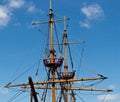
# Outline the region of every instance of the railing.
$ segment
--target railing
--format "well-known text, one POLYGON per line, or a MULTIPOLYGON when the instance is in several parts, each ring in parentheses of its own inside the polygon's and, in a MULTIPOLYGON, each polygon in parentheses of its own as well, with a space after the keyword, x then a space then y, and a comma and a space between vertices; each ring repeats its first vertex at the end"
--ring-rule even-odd
POLYGON ((73 79, 75 75, 75 71, 71 72, 60 72, 58 73, 58 77, 61 79, 73 79))
POLYGON ((55 67, 56 67, 56 68, 61 66, 63 62, 63 58, 55 58, 55 60, 53 62, 51 58, 47 58, 49 59, 44 59, 43 62, 46 67, 51 67, 49 68, 55 67))

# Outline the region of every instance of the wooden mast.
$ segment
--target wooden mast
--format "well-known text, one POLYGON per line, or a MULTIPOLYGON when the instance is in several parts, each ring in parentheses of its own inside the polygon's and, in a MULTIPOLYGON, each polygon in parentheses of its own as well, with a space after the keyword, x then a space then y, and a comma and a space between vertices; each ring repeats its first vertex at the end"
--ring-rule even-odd
POLYGON ((54 49, 54 43, 53 45, 54 41, 53 30, 53 15, 52 4, 52 0, 50 0, 50 7, 49 20, 49 25, 50 29, 49 27, 50 33, 50 49, 54 49))
MULTIPOLYGON (((52 4, 52 0, 50 0, 50 7, 49 20, 49 25, 50 29, 49 27, 50 31, 50 50, 51 56, 50 54, 51 57, 51 61, 50 59, 51 63, 54 63, 55 61, 55 54, 54 45, 54 41, 53 28, 53 15, 52 4)), ((52 83, 52 102, 55 102, 56 100, 56 99, 55 96, 56 98, 55 93, 55 83, 52 83)), ((52 73, 52 81, 56 80, 55 79, 55 68, 53 65, 51 69, 52 73)))
MULTIPOLYGON (((66 28, 66 24, 65 20, 66 18, 64 16, 64 31, 63 38, 64 52, 64 72, 67 73, 68 73, 68 69, 67 60, 67 48, 66 50, 67 46, 67 37, 66 28)), ((65 102, 68 102, 68 90, 66 89, 65 92, 65 102)), ((68 88, 68 82, 65 83, 65 88, 67 88, 68 88)))

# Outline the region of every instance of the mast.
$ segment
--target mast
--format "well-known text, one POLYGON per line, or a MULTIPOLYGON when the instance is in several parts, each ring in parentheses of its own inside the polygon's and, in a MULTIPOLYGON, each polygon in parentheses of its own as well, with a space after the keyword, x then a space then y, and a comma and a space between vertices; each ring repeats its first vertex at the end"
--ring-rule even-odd
MULTIPOLYGON (((64 17, 64 31, 63 38, 64 52, 64 72, 67 73, 68 73, 68 69, 67 60, 67 48, 66 50, 67 44, 67 39, 66 26, 66 20, 65 22, 66 17, 64 17)), ((65 102, 68 102, 68 90, 66 88, 65 92, 65 102)), ((65 87, 68 88, 68 82, 66 82, 65 85, 65 87)))
MULTIPOLYGON (((67 52, 66 54, 67 50, 66 52, 67 48, 66 50, 67 44, 67 39, 66 26, 66 22, 64 20, 64 30, 63 39, 64 51, 64 71, 67 72, 68 72, 67 57, 67 52)), ((64 18, 65 20, 65 17, 64 18)))
MULTIPOLYGON (((53 12, 52 7, 52 0, 50 0, 50 10, 49 17, 49 21, 50 29, 49 27, 50 31, 50 46, 51 60, 52 64, 53 63, 55 59, 55 55, 54 44, 53 45, 54 41, 53 28, 53 14, 52 10, 53 12)), ((52 83, 52 102, 55 102, 56 98, 55 100, 55 83, 52 83)), ((52 81, 54 81, 55 77, 55 70, 56 69, 52 68, 52 81)))
POLYGON ((52 4, 52 0, 50 0, 50 6, 49 19, 49 25, 50 29, 49 27, 50 31, 50 49, 54 49, 54 43, 53 45, 54 40, 53 29, 53 15, 52 4))

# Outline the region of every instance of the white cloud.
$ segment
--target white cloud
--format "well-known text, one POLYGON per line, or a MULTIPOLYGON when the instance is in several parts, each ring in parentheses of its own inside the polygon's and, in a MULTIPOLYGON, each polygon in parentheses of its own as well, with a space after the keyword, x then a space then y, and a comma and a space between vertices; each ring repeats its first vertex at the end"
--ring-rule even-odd
POLYGON ((116 85, 109 85, 108 88, 113 90, 116 89, 116 85))
POLYGON ((9 0, 9 2, 8 3, 4 5, 0 5, 0 28, 4 27, 8 24, 11 19, 14 9, 15 10, 22 7, 25 3, 25 1, 23 0, 9 0))
POLYGON ((42 15, 46 14, 44 13, 46 12, 41 9, 36 8, 35 5, 31 4, 29 4, 27 8, 27 12, 30 13, 36 13, 42 15))
POLYGON ((85 20, 81 21, 79 22, 81 23, 79 23, 81 27, 90 28, 91 28, 91 25, 92 21, 97 20, 103 20, 104 16, 104 12, 100 5, 98 4, 93 4, 91 5, 87 5, 89 6, 84 5, 81 9, 81 11, 85 16, 85 20))
POLYGON ((106 95, 102 95, 98 96, 98 100, 100 101, 104 100, 105 101, 113 101, 120 100, 120 94, 110 94, 106 95))
POLYGON ((32 13, 36 11, 36 9, 34 5, 30 5, 27 10, 28 12, 32 13))
POLYGON ((90 23, 87 21, 83 21, 85 22, 80 21, 79 23, 81 27, 84 27, 88 29, 91 27, 90 23))
POLYGON ((3 27, 7 25, 11 17, 11 13, 12 14, 6 6, 0 6, 0 27, 3 27))
POLYGON ((46 12, 41 9, 39 9, 38 12, 39 13, 42 15, 46 14, 44 13, 46 12))
POLYGON ((92 4, 94 5, 85 6, 81 9, 82 13, 88 18, 86 19, 93 20, 94 20, 104 17, 104 12, 101 7, 101 6, 97 4, 92 4))
POLYGON ((0 87, 0 94, 4 94, 8 93, 8 89, 6 88, 0 87))
POLYGON ((18 8, 22 7, 25 3, 25 1, 23 0, 10 0, 8 5, 9 5, 10 8, 18 8))

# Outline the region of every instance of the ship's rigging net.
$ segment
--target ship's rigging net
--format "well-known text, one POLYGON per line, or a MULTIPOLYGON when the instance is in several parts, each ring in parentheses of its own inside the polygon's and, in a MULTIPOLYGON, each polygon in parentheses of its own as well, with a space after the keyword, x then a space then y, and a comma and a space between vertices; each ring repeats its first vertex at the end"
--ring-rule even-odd
MULTIPOLYGON (((47 30, 44 30, 45 27, 41 28, 39 28, 39 32, 45 37, 41 38, 41 43, 42 41, 41 48, 41 52, 40 50, 38 61, 35 62, 31 67, 25 68, 25 71, 17 76, 17 77, 13 78, 5 87, 9 88, 14 87, 18 87, 16 94, 7 101, 10 102, 15 102, 14 100, 23 93, 27 92, 27 95, 29 91, 30 98, 29 96, 30 102, 34 102, 33 101, 34 98, 36 102, 46 102, 49 100, 52 100, 52 102, 85 102, 85 100, 81 97, 82 91, 90 91, 89 94, 93 94, 94 91, 110 92, 113 90, 105 89, 93 88, 93 85, 94 86, 106 79, 108 78, 104 76, 95 71, 91 70, 87 68, 83 68, 83 66, 82 62, 84 61, 83 59, 84 47, 85 41, 71 42, 69 42, 69 34, 67 34, 67 25, 66 23, 69 19, 65 17, 61 19, 57 20, 54 17, 51 1, 50 4, 50 8, 49 21, 45 22, 41 22, 33 23, 33 25, 42 24, 48 24, 47 29, 48 27, 47 33, 42 33, 47 30), (19 79, 21 78, 25 79, 26 75, 28 78, 27 84, 26 82, 22 84, 14 84, 15 81, 23 81, 19 79), (60 34, 58 31, 57 24, 57 23, 63 21, 64 21, 64 26, 63 28, 59 27, 61 30, 60 34), (89 78, 87 72, 91 73, 92 76, 93 74, 93 78, 89 78), (82 78, 83 73, 86 78, 82 78), (39 97, 38 101, 37 100, 37 96, 40 96, 39 97), (33 77, 29 77, 29 76, 34 75, 33 76, 33 77), (78 48, 77 52, 75 50, 78 48), (62 40, 61 38, 62 35, 62 40), (97 74, 97 79, 96 77, 97 74), (33 82, 32 79, 32 78, 33 78, 33 82)), ((17 102, 20 100, 18 98, 17 102)))
MULTIPOLYGON (((40 73, 41 74, 44 75, 40 72, 42 68, 43 68, 46 73, 47 76, 46 77, 44 80, 47 81, 51 80, 50 74, 50 70, 52 70, 45 67, 40 68, 42 64, 43 50, 41 55, 40 53, 40 59, 34 64, 30 67, 28 68, 22 73, 12 80, 9 84, 13 83, 15 81, 21 77, 25 75, 23 74, 29 73, 29 71, 31 71, 36 66, 37 66, 35 74, 36 76, 37 77, 38 77, 40 73)), ((50 90, 47 89, 51 86, 48 84, 42 86, 46 86, 45 87, 42 92, 37 89, 36 88, 36 92, 40 93, 39 94, 39 97, 41 97, 40 100, 44 102, 49 99, 50 100, 52 99, 50 90)), ((102 79, 98 81, 89 81, 88 83, 81 81, 79 82, 81 83, 76 83, 76 84, 74 83, 74 86, 76 85, 77 87, 88 88, 86 87, 91 87, 98 84, 99 83, 103 81, 103 79, 102 79)), ((76 45, 72 45, 75 51, 75 49, 76 49, 76 53, 78 57, 79 55, 79 60, 80 62, 76 63, 78 64, 74 63, 79 66, 78 72, 78 76, 80 77, 81 75, 79 73, 81 72, 79 71, 81 68, 79 67, 82 67, 81 64, 83 60, 84 47, 83 45, 81 49, 81 53, 82 54, 78 53, 78 51, 76 47, 76 45)), ((80 99, 81 101, 82 102, 86 102, 80 97, 82 93, 76 92, 72 90, 68 93, 73 97, 69 97, 69 101, 72 102, 72 99, 75 98, 74 100, 80 99)), ((19 96, 23 93, 27 92, 27 94, 30 90, 29 89, 25 89, 23 88, 22 90, 18 89, 18 92, 11 97, 8 101, 8 102, 12 102, 13 101, 19 96)), ((56 91, 56 94, 58 94, 57 98, 57 102, 60 102, 65 101, 65 91, 63 90, 61 90, 56 91)), ((69 61, 70 62, 68 66, 70 66, 69 69, 70 67, 72 72, 74 69, 73 61, 71 51, 70 44, 67 45, 68 49, 69 61)), ((45 46, 42 48, 46 49, 44 50, 45 54, 44 53, 45 57, 43 58, 46 58, 50 56, 48 45, 49 45, 49 41, 48 37, 49 38, 48 34, 45 35, 47 35, 45 46)), ((57 39, 55 47, 56 46, 58 45, 58 52, 62 54, 59 55, 62 55, 63 46, 60 45, 63 45, 63 41, 62 39, 62 44, 59 42, 58 37, 57 30, 55 30, 57 39)), ((60 87, 64 89, 65 87, 63 83, 59 83, 55 85, 57 86, 55 87, 60 87)), ((58 74, 60 71, 64 71, 60 69, 62 68, 58 68, 58 70, 56 70, 56 75, 55 73, 56 78, 58 78, 59 80, 58 74)), ((73 85, 72 85, 73 83, 69 83, 69 87, 72 87, 73 85)), ((36 81, 42 78, 43 79, 42 75, 41 77, 37 78, 38 79, 36 81)), ((56 24, 54 24, 55 27, 53 28, 57 29, 56 26, 56 24)), ((91 73, 95 74, 92 70, 91 73)), ((21 99, 17 99, 17 102, 20 100, 21 99)), ((29 96, 29 95, 30 94, 26 95, 29 96)), ((90 92, 89 94, 91 94, 90 92)), ((24 99, 23 97, 22 99, 24 99)))

